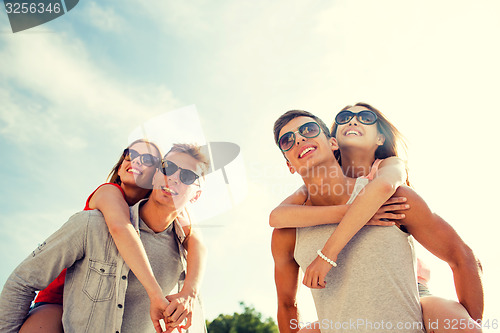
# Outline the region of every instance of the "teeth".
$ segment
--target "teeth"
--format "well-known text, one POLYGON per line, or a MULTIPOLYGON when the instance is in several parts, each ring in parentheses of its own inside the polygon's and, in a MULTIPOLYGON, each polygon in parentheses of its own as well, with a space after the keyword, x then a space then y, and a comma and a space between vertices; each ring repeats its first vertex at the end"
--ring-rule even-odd
POLYGON ((315 150, 315 148, 313 147, 309 147, 305 149, 300 153, 299 158, 303 157, 304 155, 310 151, 315 150))
POLYGON ((346 135, 350 135, 353 134, 358 136, 361 134, 357 131, 349 130, 351 131, 346 132, 346 135))
POLYGON ((133 173, 138 175, 142 173, 139 171, 139 170, 131 168, 132 169, 127 170, 133 173))
POLYGON ((161 187, 163 191, 170 193, 174 195, 177 195, 177 192, 176 192, 171 189, 167 187, 163 187, 163 186, 161 187))

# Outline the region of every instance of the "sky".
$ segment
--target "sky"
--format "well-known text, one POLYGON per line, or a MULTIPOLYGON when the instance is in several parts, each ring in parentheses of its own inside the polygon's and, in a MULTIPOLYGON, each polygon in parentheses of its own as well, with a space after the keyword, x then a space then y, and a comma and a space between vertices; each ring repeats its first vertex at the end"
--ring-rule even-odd
MULTIPOLYGON (((423 1, 390 0, 314 1, 146 1, 112 0, 104 2, 81 0, 75 8, 55 20, 22 32, 12 33, 5 11, 0 12, 0 149, 2 157, 0 185, 0 287, 15 267, 40 243, 63 224, 74 213, 82 209, 87 196, 103 182, 133 134, 157 124, 146 133, 163 131, 178 139, 205 142, 229 142, 240 147, 237 155, 225 168, 227 184, 220 169, 213 173, 211 190, 203 193, 196 211, 196 224, 202 234, 209 253, 202 293, 206 316, 210 320, 219 314, 240 311, 239 302, 244 300, 266 316, 277 317, 268 219, 270 211, 302 183, 300 177, 289 173, 279 149, 274 144, 272 130, 274 121, 288 109, 304 109, 316 114, 329 125, 338 111, 346 105, 362 101, 370 103, 382 111, 408 139, 410 180, 429 206, 452 225, 480 259, 484 267, 485 319, 500 319, 499 254, 498 179, 498 93, 500 89, 499 1, 493 0, 465 1, 461 0, 423 1), (179 122, 192 124, 184 137, 179 122)), ((416 250, 431 268, 431 291, 436 295, 456 300, 450 267, 421 248, 416 250)), ((300 290, 299 305, 306 321, 316 319, 307 287, 300 290)))

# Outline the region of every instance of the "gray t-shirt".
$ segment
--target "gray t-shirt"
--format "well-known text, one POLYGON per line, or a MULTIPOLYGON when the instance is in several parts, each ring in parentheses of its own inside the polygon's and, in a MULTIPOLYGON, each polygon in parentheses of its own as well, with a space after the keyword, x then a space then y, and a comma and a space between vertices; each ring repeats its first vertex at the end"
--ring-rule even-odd
MULTIPOLYGON (((326 289, 311 289, 316 306, 321 332, 425 332, 423 324, 420 304, 418 296, 415 268, 415 257, 412 237, 395 226, 390 227, 376 226, 364 226, 350 241, 340 253, 337 259, 338 266, 331 269, 326 277, 326 289)), ((336 228, 338 224, 332 224, 303 228, 297 228, 294 258, 304 271, 317 256, 316 250, 322 249, 327 240, 336 228)), ((369 182, 365 179, 357 178, 356 188, 349 201, 352 202, 361 188, 369 182)))
MULTIPOLYGON (((141 239, 152 267, 153 272, 163 291, 167 295, 177 292, 177 285, 183 269, 180 259, 179 248, 175 238, 176 237, 173 228, 173 223, 165 230, 157 234, 152 230, 140 219, 139 226, 141 239)), ((150 305, 149 299, 146 291, 131 270, 128 275, 128 285, 125 299, 122 332, 155 332, 149 313, 150 305)))

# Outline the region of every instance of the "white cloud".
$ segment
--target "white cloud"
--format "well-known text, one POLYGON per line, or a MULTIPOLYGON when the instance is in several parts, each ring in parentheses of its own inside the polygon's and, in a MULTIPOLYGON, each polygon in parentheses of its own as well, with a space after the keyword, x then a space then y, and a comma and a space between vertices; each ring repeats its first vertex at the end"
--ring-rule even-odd
POLYGON ((8 218, 0 220, 0 227, 2 231, 0 235, 0 252, 4 254, 2 258, 2 268, 0 271, 0 286, 4 283, 9 274, 13 271, 16 266, 34 250, 37 245, 41 243, 64 224, 76 211, 70 210, 60 207, 59 211, 49 212, 44 212, 38 211, 34 212, 24 211, 20 211, 8 214, 8 218))
POLYGON ((117 14, 114 9, 109 6, 104 7, 102 2, 99 4, 93 1, 86 6, 86 14, 89 18, 89 23, 95 26, 99 29, 103 31, 110 32, 123 32, 123 29, 126 27, 124 19, 117 14))
POLYGON ((217 3, 202 0, 198 0, 194 2, 176 1, 150 0, 152 1, 136 2, 133 1, 128 4, 136 12, 138 11, 147 15, 164 34, 180 36, 184 38, 198 38, 200 34, 209 29, 216 23, 213 19, 218 10, 217 3))
POLYGON ((0 114, 3 123, 7 123, 0 130, 4 135, 22 138, 35 138, 32 134, 33 129, 39 132, 35 140, 47 141, 53 138, 68 138, 83 130, 81 126, 87 126, 87 130, 91 130, 94 125, 103 129, 127 131, 154 115, 178 106, 178 102, 173 96, 170 90, 164 86, 131 81, 112 76, 94 63, 93 56, 81 41, 70 37, 63 33, 41 33, 37 34, 4 35, 0 37, 3 44, 0 55, 3 60, 0 70, 2 95, 6 97, 6 103, 0 114))
POLYGON ((19 97, 13 98, 12 95, 18 95, 13 91, 7 91, 4 87, 0 87, 0 100, 2 100, 2 106, 0 109, 0 135, 9 140, 16 142, 17 144, 42 143, 57 143, 73 149, 79 149, 85 147, 86 143, 82 138, 64 135, 63 131, 58 128, 64 124, 58 123, 57 115, 53 112, 45 110, 41 104, 34 100, 19 97))

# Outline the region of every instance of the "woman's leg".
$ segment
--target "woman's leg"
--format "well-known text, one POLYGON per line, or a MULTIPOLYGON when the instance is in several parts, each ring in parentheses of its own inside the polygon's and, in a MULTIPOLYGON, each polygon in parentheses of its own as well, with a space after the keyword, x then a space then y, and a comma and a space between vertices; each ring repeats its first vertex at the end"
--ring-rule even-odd
POLYGON ((482 332, 480 327, 469 315, 466 309, 459 303, 455 301, 449 300, 434 296, 426 296, 420 298, 423 314, 424 322, 427 333, 458 332, 468 332, 473 333, 482 332))
POLYGON ((29 316, 24 323, 19 332, 20 333, 39 333, 43 332, 48 333, 63 333, 62 320, 63 307, 59 304, 45 304, 38 306, 31 311, 29 316))

